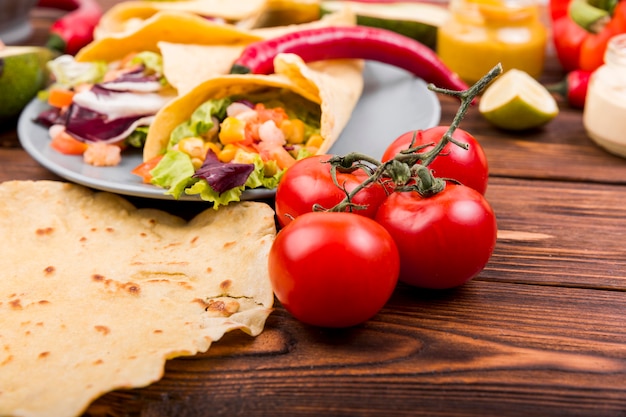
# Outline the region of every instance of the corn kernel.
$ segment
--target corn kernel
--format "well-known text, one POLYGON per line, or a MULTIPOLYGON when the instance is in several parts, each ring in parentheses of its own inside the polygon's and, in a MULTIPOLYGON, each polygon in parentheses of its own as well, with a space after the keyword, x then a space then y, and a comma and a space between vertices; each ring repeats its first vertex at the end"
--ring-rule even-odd
POLYGON ((221 143, 225 145, 245 140, 245 128, 246 122, 234 117, 228 117, 222 122, 219 134, 219 139, 221 143))
POLYGON ((280 128, 283 132, 285 136, 287 143, 292 144, 300 144, 304 142, 304 137, 305 125, 301 120, 297 119, 286 119, 281 123, 280 128))
POLYGON ((222 145, 216 142, 204 142, 205 156, 209 149, 213 151, 216 155, 219 155, 223 147, 222 145))
POLYGON ((308 147, 314 147, 319 148, 322 144, 324 142, 324 138, 320 135, 318 134, 314 134, 309 137, 309 138, 306 143, 307 148, 308 147))
POLYGON ((237 146, 233 144, 227 144, 223 148, 218 155, 218 159, 222 162, 226 163, 231 162, 234 158, 238 150, 237 146))

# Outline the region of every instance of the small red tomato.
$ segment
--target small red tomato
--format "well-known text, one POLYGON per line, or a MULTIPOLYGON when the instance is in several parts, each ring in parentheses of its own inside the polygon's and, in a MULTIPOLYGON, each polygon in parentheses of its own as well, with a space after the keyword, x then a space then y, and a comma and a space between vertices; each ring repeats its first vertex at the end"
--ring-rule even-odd
MULTIPOLYGON (((432 170, 436 177, 444 179, 451 178, 483 194, 486 192, 488 180, 488 163, 483 149, 479 142, 469 133, 457 127, 452 136, 456 141, 470 145, 468 150, 464 149, 453 143, 448 143, 428 167, 432 170)), ((413 147, 439 142, 447 130, 448 126, 438 126, 424 130, 412 131, 404 133, 388 146, 382 158, 382 162, 388 161, 401 151, 409 148, 414 137, 413 147)), ((422 152, 433 147, 426 147, 422 152)))
POLYGON ((401 263, 399 280, 417 287, 435 289, 444 289, 459 286, 470 280, 483 270, 490 258, 496 243, 497 232, 496 217, 491 207, 481 194, 467 186, 448 184, 443 191, 428 197, 422 197, 416 192, 395 192, 379 207, 376 220, 388 230, 398 247, 401 263))
POLYGON ((372 219, 346 212, 310 212, 297 217, 278 233, 269 253, 269 274, 275 295, 287 311, 302 322, 321 327, 340 328, 353 326, 366 321, 378 313, 390 297, 397 283, 399 268, 399 257, 396 245, 388 232, 372 219))
MULTIPOLYGON (((347 173, 337 172, 337 181, 340 187, 334 183, 330 172, 331 165, 327 162, 332 155, 316 155, 298 161, 287 170, 281 179, 276 191, 275 208, 279 224, 283 227, 288 224, 291 220, 305 213, 313 211, 313 206, 317 204, 326 209, 331 209, 346 197, 346 192, 350 192, 367 179, 367 174, 360 169, 347 173), (341 187, 345 187, 345 192, 341 187)), ((373 218, 379 205, 386 198, 387 194, 384 187, 378 183, 373 183, 356 194, 352 201, 354 204, 366 206, 364 209, 354 209, 353 212, 368 217, 373 218)))

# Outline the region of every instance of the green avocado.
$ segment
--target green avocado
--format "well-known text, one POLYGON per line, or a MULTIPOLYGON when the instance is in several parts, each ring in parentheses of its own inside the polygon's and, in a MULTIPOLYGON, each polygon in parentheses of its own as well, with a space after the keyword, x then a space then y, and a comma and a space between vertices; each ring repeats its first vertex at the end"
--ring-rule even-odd
POLYGON ((375 27, 390 30, 414 39, 435 50, 436 46, 437 30, 447 19, 449 15, 447 8, 434 4, 409 2, 375 3, 352 1, 324 0, 320 6, 322 15, 338 11, 347 6, 357 15, 357 25, 375 27))
POLYGON ((24 108, 48 82, 48 72, 46 66, 47 62, 53 58, 54 53, 47 48, 31 46, 6 46, 0 50, 0 120, 13 118, 19 115, 24 108))

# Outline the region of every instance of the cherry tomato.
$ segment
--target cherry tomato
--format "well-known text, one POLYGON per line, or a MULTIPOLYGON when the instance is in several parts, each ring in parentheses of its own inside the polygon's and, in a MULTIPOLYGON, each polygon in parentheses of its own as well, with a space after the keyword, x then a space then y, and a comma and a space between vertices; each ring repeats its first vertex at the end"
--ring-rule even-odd
POLYGON ((378 313, 390 297, 397 283, 400 262, 397 247, 390 235, 383 227, 370 218, 343 212, 310 212, 297 217, 278 233, 269 253, 269 274, 275 295, 289 313, 302 322, 321 327, 341 328, 353 326, 366 321, 378 313))
POLYGON ((388 230, 397 244, 401 259, 400 276, 398 280, 417 287, 436 289, 444 289, 459 286, 476 276, 485 266, 490 258, 496 243, 497 228, 495 215, 490 205, 480 193, 466 186, 451 184, 447 184, 443 191, 429 197, 422 197, 416 192, 395 192, 379 207, 376 220, 388 230))
MULTIPOLYGON (((296 217, 305 213, 313 211, 314 204, 318 204, 325 209, 331 209, 345 198, 346 193, 334 183, 330 171, 331 166, 327 162, 332 155, 316 155, 298 161, 287 170, 281 179, 276 191, 275 208, 279 224, 283 227, 296 217)), ((379 204, 386 198, 387 194, 384 187, 378 183, 373 183, 372 185, 358 192, 352 202, 359 205, 368 206, 363 209, 354 209, 353 212, 373 219, 379 204)), ((337 173, 338 184, 344 187, 348 193, 353 190, 367 178, 366 173, 359 169, 349 173, 337 173)))
MULTIPOLYGON (((481 145, 469 132, 457 128, 452 135, 454 139, 461 143, 466 143, 470 148, 466 150, 452 143, 448 143, 440 153, 429 166, 437 178, 451 178, 463 184, 476 190, 483 195, 486 191, 488 180, 488 162, 481 145)), ((431 143, 435 144, 440 140, 447 130, 448 126, 437 126, 426 130, 412 131, 404 133, 388 146, 382 157, 382 163, 391 159, 402 150, 408 149, 415 134, 414 147, 431 143)), ((422 152, 433 147, 426 147, 422 152)))

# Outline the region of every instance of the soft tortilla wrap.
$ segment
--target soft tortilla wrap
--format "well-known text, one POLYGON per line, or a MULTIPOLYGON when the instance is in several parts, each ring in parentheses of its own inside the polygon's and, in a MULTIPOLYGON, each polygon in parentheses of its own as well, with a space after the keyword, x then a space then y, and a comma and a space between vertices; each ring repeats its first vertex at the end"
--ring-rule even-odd
MULTIPOLYGON (((224 41, 218 44, 208 44, 199 42, 185 43, 176 43, 165 40, 158 42, 158 48, 163 58, 163 71, 170 84, 176 88, 180 95, 189 91, 198 84, 214 76, 228 74, 235 60, 240 56, 249 40, 236 43, 230 41, 233 37, 231 31, 229 36, 222 36, 224 41)), ((337 12, 326 15, 318 21, 303 24, 251 30, 248 34, 264 39, 269 39, 289 33, 309 29, 333 26, 352 26, 356 24, 356 17, 348 8, 337 12)))
POLYGON ((189 221, 155 209, 137 209, 126 200, 111 193, 93 192, 81 186, 53 181, 10 181, 0 185, 0 231, 5 241, 0 248, 0 346, 0 416, 67 417, 80 415, 91 401, 110 390, 145 386, 161 378, 167 358, 204 352, 227 332, 238 329, 254 336, 260 333, 272 308, 274 298, 267 272, 267 257, 275 235, 274 211, 266 204, 254 202, 232 204, 217 211, 208 209, 189 221))
POLYGON ((256 92, 270 88, 290 90, 321 106, 320 134, 325 140, 317 153, 326 153, 335 142, 349 120, 363 89, 362 60, 332 60, 306 64, 295 54, 279 54, 274 61, 275 74, 267 75, 226 75, 212 78, 198 85, 185 94, 179 96, 170 102, 158 112, 150 128, 144 148, 143 159, 147 161, 157 156, 165 151, 172 131, 181 123, 190 118, 195 109, 209 99, 216 99, 256 92))
POLYGON ((251 28, 266 8, 267 0, 180 0, 178 1, 125 1, 115 5, 103 15, 94 31, 94 37, 97 39, 127 32, 132 31, 159 12, 164 11, 177 11, 191 13, 205 20, 209 18, 222 19, 227 23, 235 24, 241 28, 251 28))
POLYGON ((196 15, 184 12, 172 11, 156 13, 132 31, 120 33, 95 40, 80 50, 76 56, 76 60, 83 62, 102 60, 109 62, 123 57, 132 52, 145 51, 160 53, 158 42, 168 42, 178 44, 213 45, 227 45, 241 47, 264 38, 262 36, 238 29, 232 26, 212 22, 196 15))

